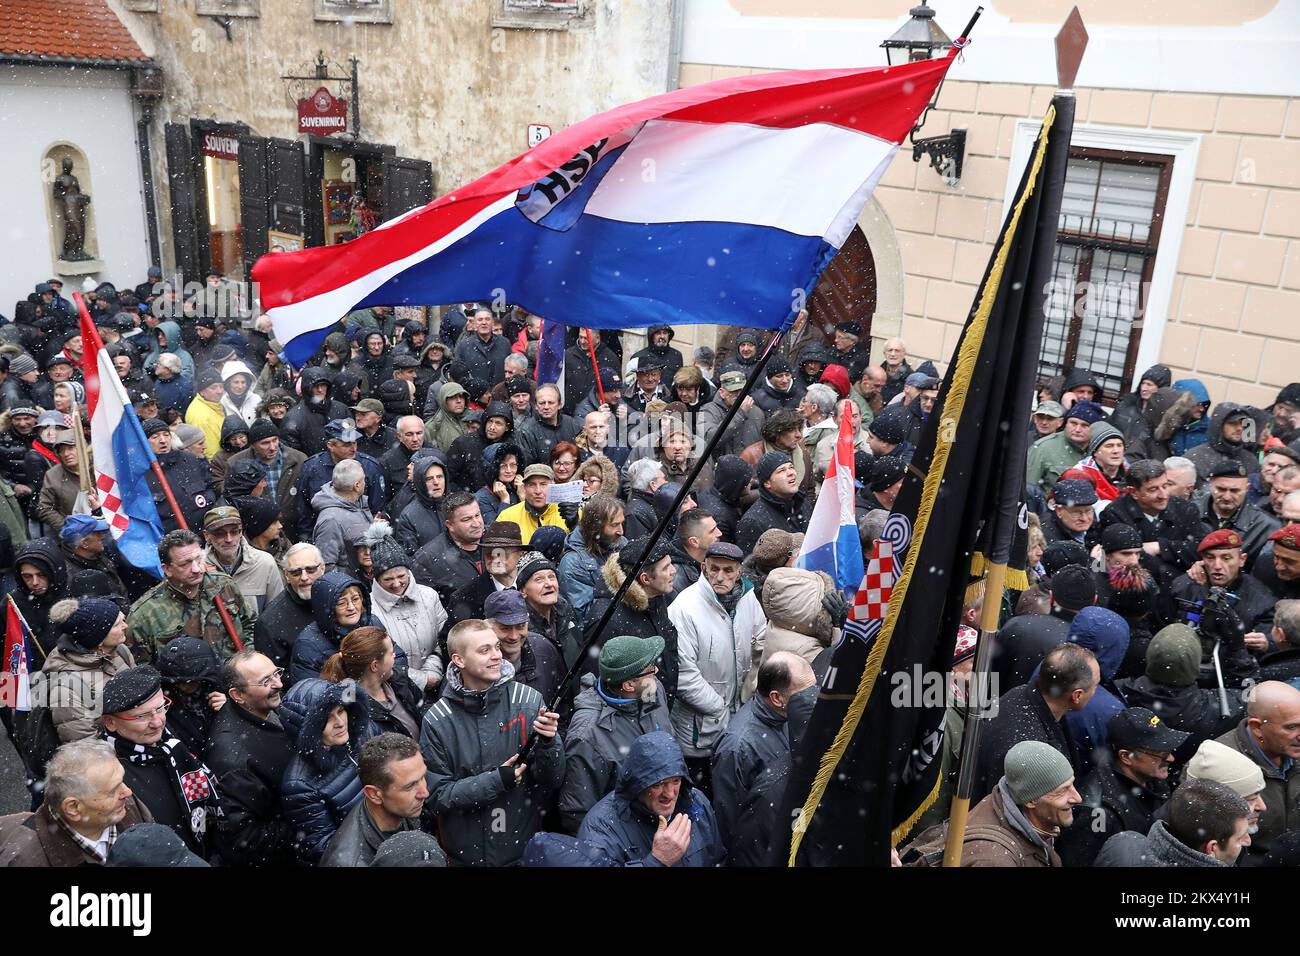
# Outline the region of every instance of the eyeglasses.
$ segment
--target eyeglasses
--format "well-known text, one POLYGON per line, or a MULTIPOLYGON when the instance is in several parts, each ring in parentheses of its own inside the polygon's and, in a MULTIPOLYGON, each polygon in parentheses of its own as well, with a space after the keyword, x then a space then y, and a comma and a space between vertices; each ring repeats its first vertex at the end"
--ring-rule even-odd
POLYGON ((335 609, 340 609, 348 607, 364 607, 364 599, 359 595, 345 595, 336 601, 335 605, 335 609))
POLYGON ((237 525, 216 529, 210 529, 205 533, 209 537, 219 539, 237 538, 242 536, 243 530, 242 525, 237 525))
POLYGON ((316 564, 294 569, 286 569, 286 574, 292 577, 303 577, 316 573, 322 569, 322 564, 316 564))
POLYGON ((255 686, 263 688, 269 688, 273 682, 282 678, 285 673, 285 668, 277 668, 264 678, 243 685, 249 687, 255 686))
POLYGON ((635 676, 639 679, 640 678, 657 675, 659 671, 658 667, 652 663, 649 670, 635 676))
POLYGON ((158 715, 166 713, 172 705, 172 700, 164 695, 164 702, 157 707, 145 713, 137 715, 131 715, 121 714, 112 716, 118 719, 134 722, 147 721, 158 715))

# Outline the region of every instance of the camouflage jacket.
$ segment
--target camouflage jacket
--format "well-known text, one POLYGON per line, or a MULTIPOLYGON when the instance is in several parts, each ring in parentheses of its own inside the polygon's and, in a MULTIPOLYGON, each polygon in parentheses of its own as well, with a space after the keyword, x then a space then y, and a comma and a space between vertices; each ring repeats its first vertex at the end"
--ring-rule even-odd
POLYGON ((197 598, 191 599, 180 593, 165 580, 153 587, 134 603, 127 617, 127 635, 138 662, 153 662, 164 644, 181 635, 202 638, 214 647, 220 657, 227 658, 237 651, 224 626, 214 601, 220 595, 242 642, 251 647, 256 612, 246 603, 235 581, 224 573, 209 571, 205 575, 197 598))

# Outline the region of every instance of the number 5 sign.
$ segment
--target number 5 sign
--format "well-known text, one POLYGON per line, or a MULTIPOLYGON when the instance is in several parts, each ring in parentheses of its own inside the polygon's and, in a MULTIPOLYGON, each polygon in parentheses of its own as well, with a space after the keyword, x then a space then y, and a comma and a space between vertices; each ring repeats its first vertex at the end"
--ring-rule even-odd
POLYGON ((529 124, 527 128, 527 142, 528 148, 532 148, 538 145, 552 134, 552 130, 550 126, 543 124, 529 124))

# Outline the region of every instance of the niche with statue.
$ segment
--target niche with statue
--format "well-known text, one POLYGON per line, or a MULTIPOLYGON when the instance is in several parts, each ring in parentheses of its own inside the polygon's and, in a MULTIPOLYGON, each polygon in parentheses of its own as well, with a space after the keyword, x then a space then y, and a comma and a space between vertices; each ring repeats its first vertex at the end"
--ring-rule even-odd
POLYGON ((90 176, 90 165, 83 151, 67 142, 50 146, 42 160, 42 180, 46 187, 47 219, 55 270, 60 275, 80 275, 98 272, 104 267, 99 257, 90 176))

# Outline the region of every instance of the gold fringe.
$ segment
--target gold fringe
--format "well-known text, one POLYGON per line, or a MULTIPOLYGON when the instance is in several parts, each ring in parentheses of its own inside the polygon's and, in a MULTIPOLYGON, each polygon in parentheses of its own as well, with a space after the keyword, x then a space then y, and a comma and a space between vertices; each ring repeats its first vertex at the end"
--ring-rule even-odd
MULTIPOLYGON (((831 778, 856 730, 873 691, 891 642, 898 613, 907 595, 945 470, 952 441, 943 439, 946 429, 939 428, 935 449, 935 457, 925 478, 923 493, 903 573, 892 592, 884 624, 871 650, 852 702, 832 745, 822 757, 808 797, 793 825, 788 865, 794 866, 804 833, 823 796, 831 778)), ((1055 108, 1049 107, 1039 136, 1028 179, 1028 187, 1011 212, 1010 226, 996 253, 988 279, 981 290, 979 304, 967 334, 963 338, 942 416, 954 422, 960 419, 1001 280, 1025 205, 1032 193, 1045 157, 1048 133, 1055 121, 1055 108)))
POLYGON ((942 774, 936 780, 934 786, 921 805, 909 818, 891 833, 891 844, 896 847, 900 845, 903 839, 907 837, 920 819, 937 801, 943 780, 942 774))
POLYGON ((1011 590, 1022 591, 1027 590, 1030 586, 1026 571, 1022 569, 1015 569, 1009 567, 1006 572, 1006 589, 1011 590))

